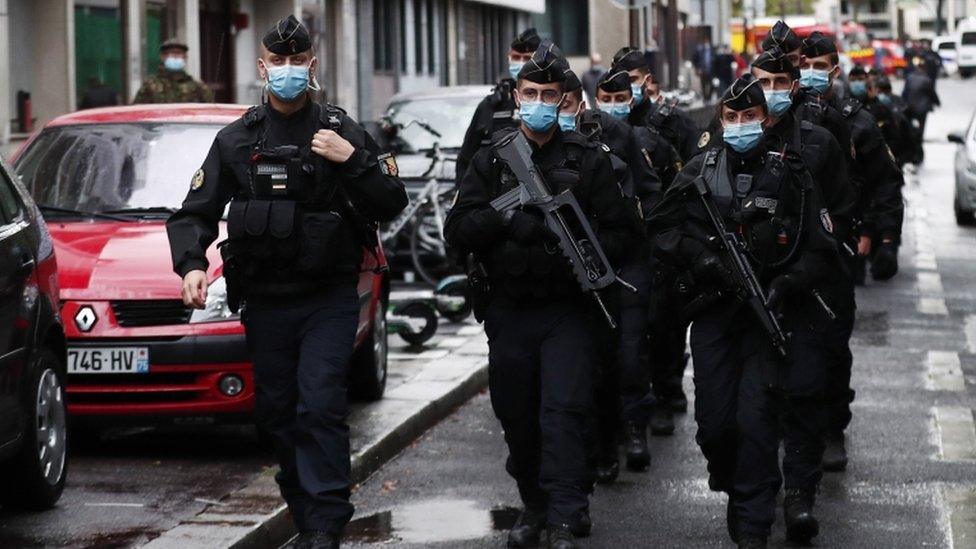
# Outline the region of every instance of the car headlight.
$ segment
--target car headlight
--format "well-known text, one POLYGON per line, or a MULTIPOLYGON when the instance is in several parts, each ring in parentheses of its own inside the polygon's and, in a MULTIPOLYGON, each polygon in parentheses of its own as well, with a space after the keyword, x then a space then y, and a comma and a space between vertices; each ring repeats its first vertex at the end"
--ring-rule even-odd
POLYGON ((226 282, 223 277, 219 277, 209 285, 207 297, 204 309, 194 309, 190 319, 190 323, 199 323, 225 321, 238 319, 239 315, 231 311, 228 304, 227 295, 226 282))

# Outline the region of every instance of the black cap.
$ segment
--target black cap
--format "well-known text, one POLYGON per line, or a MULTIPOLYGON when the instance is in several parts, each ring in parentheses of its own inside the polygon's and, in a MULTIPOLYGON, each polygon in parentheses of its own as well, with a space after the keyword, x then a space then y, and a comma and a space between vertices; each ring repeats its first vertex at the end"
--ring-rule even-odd
POLYGON ((568 68, 564 70, 565 79, 564 92, 573 92, 582 88, 581 82, 575 72, 568 68))
POLYGON ((541 40, 535 28, 528 28, 516 37, 511 43, 510 49, 520 53, 531 53, 536 51, 541 44, 541 40))
POLYGON ((538 84, 561 83, 566 81, 566 71, 568 64, 557 46, 548 41, 541 44, 529 60, 518 73, 518 80, 524 79, 538 84))
POLYGON ((163 42, 160 46, 160 53, 164 53, 169 50, 174 49, 181 49, 184 53, 188 51, 188 46, 180 40, 174 38, 170 38, 163 42))
POLYGON ((753 61, 752 66, 765 71, 776 74, 789 74, 792 79, 796 80, 800 78, 799 69, 793 66, 789 59, 781 49, 777 46, 772 46, 771 48, 764 51, 753 61))
POLYGON ((812 58, 837 53, 837 49, 836 45, 832 39, 818 31, 814 31, 807 39, 803 40, 802 53, 805 57, 812 58))
POLYGON ((862 65, 855 64, 848 73, 850 77, 866 77, 869 75, 862 65))
POLYGON ((792 29, 783 21, 779 20, 774 25, 763 40, 761 46, 764 51, 769 49, 775 46, 785 53, 789 53, 802 47, 802 42, 792 29))
POLYGON ((273 53, 281 55, 291 55, 307 51, 312 48, 312 43, 307 29, 294 15, 290 15, 277 21, 267 32, 264 36, 262 42, 265 47, 273 53))
POLYGON ((650 69, 643 51, 637 48, 628 46, 620 49, 614 56, 611 65, 612 70, 623 70, 627 71, 637 69, 643 69, 648 70, 650 69))
POLYGON ((626 91, 631 91, 629 73, 621 69, 617 69, 605 73, 601 76, 596 86, 601 90, 611 93, 626 91))
POLYGON ((732 84, 722 95, 721 102, 733 110, 740 111, 759 105, 765 106, 766 102, 763 90, 757 79, 750 73, 745 73, 732 83, 732 84))

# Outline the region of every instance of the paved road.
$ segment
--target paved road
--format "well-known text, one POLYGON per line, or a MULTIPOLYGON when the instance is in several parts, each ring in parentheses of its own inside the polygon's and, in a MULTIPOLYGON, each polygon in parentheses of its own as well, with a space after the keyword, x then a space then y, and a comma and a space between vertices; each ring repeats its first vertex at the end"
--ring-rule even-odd
MULTIPOLYGON (((945 142, 945 132, 965 125, 976 104, 976 83, 948 81, 939 84, 945 107, 929 117, 926 164, 905 189, 909 207, 899 276, 887 283, 871 283, 860 289, 857 330, 854 341, 856 399, 850 437, 851 465, 847 473, 826 475, 818 501, 823 533, 816 541, 822 547, 976 547, 976 437, 972 411, 976 401, 976 250, 973 229, 956 228, 951 212, 953 146, 945 142)), ((359 510, 349 532, 355 546, 438 547, 467 548, 504 546, 505 529, 511 524, 518 501, 513 482, 503 473, 506 450, 486 395, 481 394, 358 488, 355 499, 359 510)), ((654 462, 649 474, 624 473, 614 486, 599 489, 592 500, 594 535, 584 543, 588 547, 729 547, 724 524, 725 498, 707 490, 705 463, 693 440, 694 418, 682 415, 674 437, 652 439, 654 462)), ((770 545, 782 546, 784 533, 780 519, 770 545)))
MULTIPOLYGON (((105 430, 98 439, 87 438, 73 441, 70 455, 68 484, 56 509, 42 513, 19 514, 0 509, 0 548, 61 547, 102 549, 138 546, 197 514, 208 504, 248 484, 274 461, 273 456, 262 448, 251 426, 183 425, 160 427, 112 428, 105 430)), ((425 348, 410 348, 397 336, 390 336, 390 363, 388 391, 406 382, 424 363, 448 354, 450 339, 462 325, 445 323, 425 348)))

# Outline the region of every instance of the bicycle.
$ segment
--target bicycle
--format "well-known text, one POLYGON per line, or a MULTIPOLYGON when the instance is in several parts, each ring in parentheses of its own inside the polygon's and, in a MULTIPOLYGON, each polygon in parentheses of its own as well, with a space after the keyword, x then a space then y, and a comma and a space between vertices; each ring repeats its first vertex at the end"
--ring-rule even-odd
MULTIPOLYGON (((439 144, 436 140, 424 155, 432 160, 426 171, 418 177, 427 181, 417 194, 411 197, 410 202, 402 213, 380 230, 380 239, 386 248, 392 248, 395 241, 406 227, 409 231, 409 246, 412 263, 415 271, 424 281, 432 286, 436 286, 443 277, 451 273, 453 267, 447 255, 444 236, 444 225, 453 195, 453 182, 444 182, 436 176, 447 161, 456 161, 456 155, 444 153, 440 148, 439 144)), ((386 122, 399 130, 416 125, 431 134, 435 139, 441 138, 441 134, 424 121, 415 118, 404 124, 392 122, 388 118, 386 122)))

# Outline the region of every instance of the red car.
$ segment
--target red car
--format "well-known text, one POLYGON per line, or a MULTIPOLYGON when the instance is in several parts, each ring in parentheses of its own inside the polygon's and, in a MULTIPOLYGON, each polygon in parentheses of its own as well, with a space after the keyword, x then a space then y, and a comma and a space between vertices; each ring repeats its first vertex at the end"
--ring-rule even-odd
MULTIPOLYGON (((204 416, 229 419, 250 414, 254 404, 254 382, 241 323, 227 306, 221 259, 214 246, 209 250, 211 286, 205 310, 190 310, 180 301, 180 278, 173 273, 165 225, 166 218, 179 207, 218 130, 243 115, 247 106, 178 104, 118 107, 83 111, 59 117, 30 138, 14 157, 14 165, 48 222, 58 256, 61 308, 68 344, 68 410, 75 416, 123 416, 141 419, 204 416)), ((354 357, 350 369, 350 389, 354 397, 380 399, 385 388, 387 355, 385 315, 389 281, 381 272, 385 262, 381 249, 365 254, 359 282, 361 310, 354 357)))

